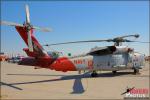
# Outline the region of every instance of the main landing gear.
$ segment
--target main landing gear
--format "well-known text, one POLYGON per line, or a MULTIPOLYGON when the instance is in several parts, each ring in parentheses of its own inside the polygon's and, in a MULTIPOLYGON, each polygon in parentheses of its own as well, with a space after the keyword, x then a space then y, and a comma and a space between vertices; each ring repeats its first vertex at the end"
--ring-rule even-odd
POLYGON ((91 77, 95 77, 99 75, 98 74, 96 71, 94 71, 91 73, 91 77))
POLYGON ((116 74, 118 72, 115 70, 111 72, 114 74, 116 74))
POLYGON ((139 74, 139 69, 135 68, 134 69, 134 74, 139 74))

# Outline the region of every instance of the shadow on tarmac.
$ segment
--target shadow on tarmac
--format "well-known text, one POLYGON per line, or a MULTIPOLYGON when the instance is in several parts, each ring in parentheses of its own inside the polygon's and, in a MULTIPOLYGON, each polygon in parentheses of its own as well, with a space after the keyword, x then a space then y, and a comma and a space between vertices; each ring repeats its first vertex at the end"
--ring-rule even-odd
MULTIPOLYGON (((25 82, 11 83, 9 84, 14 85, 29 84, 38 83, 52 82, 57 81, 71 80, 75 79, 90 78, 98 78, 109 77, 107 78, 111 77, 115 77, 119 76, 126 77, 144 77, 146 76, 133 75, 133 72, 117 72, 116 74, 108 73, 104 73, 100 74, 99 73, 97 77, 90 77, 92 76, 88 73, 83 74, 79 75, 65 75, 59 78, 52 79, 46 80, 37 81, 25 82)), ((17 75, 26 75, 26 74, 14 74, 17 75)), ((28 75, 27 73, 27 76, 32 76, 32 74, 30 74, 28 75)), ((54 75, 45 75, 47 76, 56 76, 54 75)), ((35 76, 37 75, 33 74, 33 76, 35 76)), ((39 73, 37 76, 40 76, 39 73)), ((11 75, 13 74, 9 74, 7 75, 11 75)), ((44 76, 44 75, 40 75, 42 76, 44 76)), ((60 76, 62 75, 57 75, 60 76)))
MULTIPOLYGON (((13 75, 28 76, 61 76, 60 78, 56 78, 47 80, 34 81, 26 82, 10 83, 10 84, 3 83, 1 82, 2 85, 6 85, 14 88, 20 90, 21 90, 23 89, 13 86, 16 85, 30 84, 39 83, 53 82, 58 81, 73 80, 74 80, 74 83, 72 88, 73 90, 74 91, 70 93, 73 94, 80 94, 85 92, 85 90, 82 83, 81 79, 84 78, 99 78, 108 77, 108 78, 120 76, 125 77, 142 77, 142 76, 138 75, 133 75, 133 72, 117 72, 116 74, 110 73, 102 73, 97 75, 99 76, 95 77, 90 77, 92 76, 88 73, 90 72, 85 73, 80 75, 51 75, 45 74, 47 75, 37 74, 6 74, 9 75, 13 75)), ((145 77, 144 75, 143 78, 144 77, 145 77)))
POLYGON ((24 90, 22 89, 17 87, 10 84, 8 84, 4 82, 0 82, 0 87, 2 85, 6 86, 19 90, 24 90))

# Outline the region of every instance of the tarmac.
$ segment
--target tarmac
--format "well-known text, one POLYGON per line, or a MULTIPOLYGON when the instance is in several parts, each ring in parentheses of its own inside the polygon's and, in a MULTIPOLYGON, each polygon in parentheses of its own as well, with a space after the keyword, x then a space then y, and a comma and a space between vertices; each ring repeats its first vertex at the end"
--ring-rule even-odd
POLYGON ((66 72, 66 73, 42 68, 40 69, 36 69, 35 70, 33 66, 24 66, 5 62, 1 62, 1 99, 54 99, 122 99, 126 96, 121 94, 126 91, 127 87, 131 87, 130 88, 134 87, 137 89, 148 89, 149 91, 149 77, 150 79, 149 70, 149 64, 148 62, 146 63, 144 68, 140 70, 140 74, 136 75, 133 74, 133 70, 129 70, 121 71, 117 72, 114 76, 111 71, 106 71, 104 72, 100 71, 98 77, 92 78, 89 73, 81 74, 79 76, 78 72, 66 72))

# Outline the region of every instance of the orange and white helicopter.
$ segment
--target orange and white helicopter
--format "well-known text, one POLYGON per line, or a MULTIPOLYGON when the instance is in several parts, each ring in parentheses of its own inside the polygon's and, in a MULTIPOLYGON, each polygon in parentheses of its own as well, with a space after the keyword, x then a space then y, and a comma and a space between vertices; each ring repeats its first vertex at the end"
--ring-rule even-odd
POLYGON ((98 70, 111 71, 116 74, 116 71, 128 69, 133 69, 134 73, 138 73, 140 68, 141 69, 144 65, 144 55, 140 53, 134 52, 134 49, 127 46, 121 46, 122 42, 140 42, 138 41, 132 41, 124 38, 133 37, 138 38, 139 36, 138 34, 132 35, 128 35, 111 39, 99 40, 79 41, 62 43, 50 44, 51 45, 46 44, 45 46, 57 45, 75 43, 94 42, 114 42, 114 45, 112 46, 101 47, 93 48, 87 53, 85 54, 73 57, 59 57, 59 53, 58 55, 57 52, 47 52, 43 49, 42 45, 38 42, 33 33, 34 29, 37 29, 46 32, 47 32, 51 31, 46 28, 41 28, 33 26, 30 23, 29 8, 27 4, 26 7, 26 21, 23 25, 21 24, 5 21, 1 21, 1 24, 5 25, 14 26, 28 47, 23 49, 29 57, 21 59, 23 60, 18 63, 21 65, 37 66, 43 68, 45 68, 53 70, 66 72, 69 71, 76 71, 87 70, 91 72, 91 77, 97 76, 97 72, 98 70))

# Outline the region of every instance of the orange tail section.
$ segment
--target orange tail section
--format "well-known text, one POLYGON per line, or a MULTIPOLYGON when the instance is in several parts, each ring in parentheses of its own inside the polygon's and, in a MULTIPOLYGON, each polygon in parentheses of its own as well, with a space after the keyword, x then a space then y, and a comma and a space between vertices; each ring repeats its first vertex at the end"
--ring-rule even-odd
MULTIPOLYGON (((33 57, 44 57, 48 56, 49 58, 49 55, 47 53, 39 43, 35 37, 34 37, 33 33, 33 29, 31 29, 31 35, 33 47, 34 52, 30 52, 28 48, 24 48, 23 50, 27 53, 28 56, 33 57)), ((27 40, 28 38, 27 33, 25 28, 27 27, 22 27, 16 26, 16 29, 28 47, 28 43, 27 40)))
MULTIPOLYGON (((33 29, 31 29, 31 35, 33 47, 33 52, 30 52, 28 48, 25 48, 23 49, 29 57, 33 57, 32 58, 32 62, 30 62, 31 60, 31 58, 30 59, 28 58, 29 59, 24 59, 20 64, 38 66, 44 67, 48 67, 53 61, 52 57, 47 54, 47 53, 40 44, 34 36, 33 33, 33 29)), ((21 27, 17 26, 15 27, 18 32, 28 47, 28 41, 27 43, 28 36, 25 28, 27 27, 21 27)))

